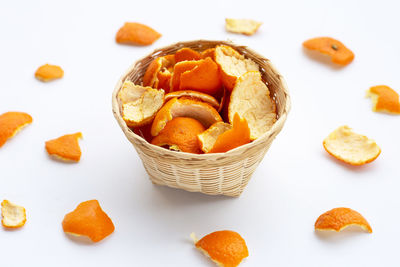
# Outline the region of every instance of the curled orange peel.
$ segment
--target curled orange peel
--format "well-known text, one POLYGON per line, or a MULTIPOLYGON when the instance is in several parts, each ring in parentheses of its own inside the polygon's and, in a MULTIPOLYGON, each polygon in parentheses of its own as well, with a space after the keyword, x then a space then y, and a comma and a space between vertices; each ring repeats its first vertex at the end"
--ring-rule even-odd
POLYGON ((391 88, 388 86, 382 85, 378 85, 380 86, 374 86, 370 88, 367 92, 367 97, 371 97, 373 104, 372 110, 376 112, 384 112, 392 114, 400 114, 400 107, 399 94, 391 88))
POLYGON ((132 22, 126 22, 119 30, 116 35, 116 42, 122 44, 136 45, 143 46, 149 45, 153 43, 161 37, 161 34, 156 31, 150 27, 146 25, 140 23, 132 22))
POLYGON ((1 204, 2 221, 2 225, 7 228, 18 228, 24 226, 24 225, 26 221, 26 211, 24 207, 20 206, 17 205, 7 200, 3 200, 1 204))
POLYGON ((8 140, 15 136, 16 134, 29 124, 32 123, 32 118, 29 114, 22 112, 7 112, 5 113, 0 115, 0 147, 2 147, 6 142, 8 140))

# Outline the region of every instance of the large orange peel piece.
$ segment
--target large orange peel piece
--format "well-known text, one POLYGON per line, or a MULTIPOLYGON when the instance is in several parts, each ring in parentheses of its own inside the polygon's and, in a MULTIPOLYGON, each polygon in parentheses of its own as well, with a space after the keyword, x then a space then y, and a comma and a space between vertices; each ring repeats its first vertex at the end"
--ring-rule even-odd
POLYGON ((98 242, 102 240, 113 232, 115 228, 113 222, 103 210, 97 200, 91 200, 80 203, 75 210, 65 215, 62 223, 63 231, 66 233, 81 236, 81 235, 89 237, 93 242, 98 242))
POLYGON ((198 121, 192 118, 184 117, 177 117, 168 122, 161 131, 151 142, 152 144, 160 146, 167 146, 171 149, 184 152, 200 154, 202 153, 197 137, 197 135, 205 131, 205 127, 198 121))
POLYGON ((220 45, 215 48, 215 62, 220 66, 221 79, 223 84, 227 90, 231 91, 235 85, 237 79, 242 75, 247 72, 252 71, 258 71, 260 66, 250 59, 246 58, 230 46, 220 45))
POLYGON ((176 63, 183 61, 187 61, 198 60, 202 59, 202 57, 200 53, 190 48, 185 47, 183 48, 182 48, 175 53, 175 59, 176 63))
POLYGON ((153 60, 147 68, 145 73, 143 77, 143 86, 148 86, 159 89, 161 88, 169 92, 170 80, 172 75, 173 67, 175 64, 175 59, 174 55, 167 55, 165 56, 159 57, 153 60))
POLYGON ((29 114, 22 112, 7 112, 5 113, 0 115, 0 147, 2 147, 6 142, 6 141, 14 136, 21 130, 26 126, 31 123, 32 123, 32 118, 29 114))
POLYGON ((373 104, 372 110, 376 112, 384 112, 392 114, 400 114, 400 107, 399 94, 391 88, 388 86, 382 85, 378 85, 380 86, 374 86, 370 88, 367 92, 367 97, 371 97, 373 104))
POLYGON ((315 223, 315 230, 329 230, 338 232, 342 230, 347 227, 354 225, 359 226, 367 232, 372 233, 372 229, 368 222, 361 214, 356 211, 349 208, 339 207, 341 208, 335 208, 326 212, 319 216, 315 223))
POLYGON ((229 123, 233 123, 234 116, 237 112, 241 118, 246 118, 250 131, 250 137, 252 141, 258 138, 270 129, 276 120, 276 105, 273 99, 271 98, 269 90, 267 86, 262 80, 260 72, 256 71, 251 71, 242 75, 237 81, 232 91, 228 108, 229 123))
POLYGON ((225 27, 228 32, 244 34, 245 35, 251 35, 255 34, 258 29, 262 24, 261 22, 256 21, 249 19, 240 19, 226 18, 225 21, 225 27))
POLYGON ((1 204, 2 221, 2 225, 7 228, 18 228, 24 226, 24 225, 26 221, 26 211, 24 207, 16 205, 17 204, 12 203, 7 200, 3 200, 1 204))
POLYGON ((200 122, 206 129, 214 123, 222 120, 222 119, 217 110, 210 105, 204 102, 197 100, 193 99, 179 98, 173 98, 166 103, 157 113, 153 121, 151 129, 151 134, 156 137, 169 121, 177 117, 188 117, 193 118, 200 122))
POLYGON ((122 117, 126 123, 130 127, 137 127, 145 125, 151 123, 157 113, 164 103, 164 92, 161 88, 160 90, 149 87, 145 87, 133 84, 131 81, 125 81, 119 93, 118 92, 118 97, 122 104, 122 117))
POLYGON ((68 161, 79 162, 81 155, 81 151, 78 140, 82 138, 82 134, 80 132, 72 134, 68 134, 55 139, 51 140, 45 142, 45 148, 49 155, 54 157, 63 161, 68 161))
POLYGON ((380 154, 381 150, 374 140, 370 139, 363 135, 358 134, 352 131, 352 129, 347 126, 341 126, 331 133, 324 139, 323 144, 326 151, 331 155, 337 159, 352 165, 362 165, 371 162, 377 158, 380 154))
POLYGON ((216 99, 210 95, 195 91, 191 90, 185 90, 181 91, 176 91, 169 93, 165 95, 165 100, 166 102, 173 98, 179 98, 183 97, 188 98, 192 98, 198 100, 200 100, 209 104, 214 107, 214 108, 219 109, 220 105, 216 99))
POLYGON ((63 69, 59 66, 55 65, 46 64, 41 66, 36 70, 35 75, 35 77, 39 80, 45 82, 51 81, 57 79, 59 79, 63 77, 64 73, 63 69))
POLYGON ((149 45, 153 43, 161 37, 161 34, 156 31, 150 27, 146 25, 134 22, 126 22, 119 30, 116 35, 116 42, 121 44, 138 45, 144 46, 149 45))
POLYGON ((341 65, 347 65, 353 61, 354 57, 354 53, 344 45, 344 44, 337 40, 329 37, 319 37, 313 38, 302 43, 304 47, 310 50, 314 50, 326 55, 330 56, 332 62, 341 65))
MULTIPOLYGON (((208 234, 198 241, 194 240, 196 248, 203 252, 207 256, 211 258, 218 266, 229 267, 235 267, 239 265, 242 261, 245 258, 249 255, 247 246, 244 239, 236 232, 227 230, 218 231, 208 234)), ((191 238, 195 239, 194 233, 191 238)))

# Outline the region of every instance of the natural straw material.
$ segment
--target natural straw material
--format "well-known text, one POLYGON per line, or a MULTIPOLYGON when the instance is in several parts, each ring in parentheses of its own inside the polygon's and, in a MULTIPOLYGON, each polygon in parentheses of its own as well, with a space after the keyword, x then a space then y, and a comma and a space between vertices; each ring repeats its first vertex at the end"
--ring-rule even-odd
POLYGON ((283 78, 270 62, 255 52, 244 46, 239 46, 227 41, 196 40, 194 41, 180 42, 157 50, 133 64, 118 82, 112 95, 113 113, 126 136, 136 149, 151 180, 155 184, 213 195, 239 196, 243 191, 253 173, 263 158, 277 134, 281 131, 290 108, 290 100, 286 84, 283 78), (252 142, 234 149, 225 153, 195 154, 172 151, 151 144, 128 128, 121 115, 121 105, 117 97, 123 83, 128 80, 141 85, 143 76, 148 66, 154 58, 174 53, 183 47, 187 47, 200 51, 214 47, 220 44, 229 45, 245 56, 259 64, 263 80, 267 83, 277 107, 277 120, 271 129, 259 138, 252 142))

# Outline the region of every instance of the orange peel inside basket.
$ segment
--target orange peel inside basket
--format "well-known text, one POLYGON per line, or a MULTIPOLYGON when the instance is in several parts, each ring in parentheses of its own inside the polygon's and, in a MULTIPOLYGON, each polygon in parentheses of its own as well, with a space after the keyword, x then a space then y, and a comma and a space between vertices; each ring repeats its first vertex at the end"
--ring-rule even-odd
POLYGON ((347 227, 354 225, 359 226, 367 232, 372 233, 372 229, 368 222, 361 214, 356 211, 349 208, 342 207, 338 208, 335 208, 326 212, 319 216, 315 223, 315 230, 326 230, 335 231, 339 232, 347 227))
POLYGON ((154 137, 151 143, 158 146, 167 146, 171 149, 184 152, 191 153, 201 154, 202 152, 197 137, 197 135, 205 131, 205 127, 198 121, 192 118, 184 117, 176 117, 168 122, 158 135, 154 137))
POLYGON ((215 48, 211 48, 207 49, 201 52, 201 55, 203 59, 204 59, 208 57, 209 57, 215 61, 215 48))
POLYGON ((240 19, 226 18, 225 21, 225 27, 228 32, 237 33, 248 35, 252 35, 255 34, 258 29, 262 24, 262 22, 254 21, 256 20, 246 19, 240 19))
POLYGON ((353 61, 354 57, 354 53, 349 49, 345 45, 339 41, 333 38, 329 37, 316 37, 318 38, 313 38, 303 42, 303 46, 308 49, 317 51, 322 54, 330 56, 332 62, 341 65, 348 65, 353 61))
POLYGON ((102 240, 113 232, 115 228, 113 222, 103 210, 97 200, 91 200, 80 203, 75 210, 65 215, 62 223, 63 231, 66 233, 79 236, 83 235, 88 237, 94 242, 98 242, 102 240))
POLYGON ((219 109, 220 105, 216 99, 213 96, 196 91, 190 90, 183 90, 181 91, 176 91, 169 93, 165 96, 165 100, 166 102, 173 98, 181 98, 181 97, 197 99, 207 103, 214 107, 214 108, 219 109))
POLYGON ((203 252, 207 256, 219 266, 230 267, 236 267, 241 263, 243 259, 249 256, 248 249, 245 240, 237 232, 226 230, 222 230, 211 233, 198 240, 193 232, 191 235, 192 238, 195 243, 196 248, 203 252))
POLYGON ((183 61, 187 61, 198 60, 202 59, 202 57, 200 53, 190 48, 185 47, 180 49, 175 53, 175 59, 176 63, 183 61))
POLYGON ((35 75, 35 77, 39 80, 45 82, 51 81, 57 79, 59 79, 63 77, 64 73, 63 69, 59 66, 55 65, 46 64, 41 66, 36 70, 35 75))
POLYGON ((328 137, 324 139, 323 144, 326 151, 331 155, 337 159, 349 164, 354 165, 362 165, 371 162, 376 159, 380 155, 381 150, 374 140, 370 139, 367 137, 353 132, 351 128, 347 126, 341 126, 331 133, 330 133, 328 137))
POLYGON ((3 200, 1 204, 2 221, 2 225, 7 228, 18 228, 24 226, 24 225, 26 221, 26 211, 24 207, 16 205, 17 204, 12 203, 7 200, 3 200))
POLYGON ((223 121, 217 110, 210 105, 201 101, 193 99, 177 98, 173 98, 166 103, 157 113, 153 121, 151 129, 151 133, 153 136, 157 136, 165 126, 167 122, 177 117, 188 117, 193 118, 197 120, 206 128, 210 127, 214 122, 223 121))
POLYGON ((146 25, 140 23, 132 22, 126 22, 119 30, 116 35, 116 42, 122 44, 136 45, 143 46, 149 45, 153 43, 161 37, 161 34, 156 31, 150 27, 146 25))
POLYGON ((175 64, 175 60, 174 55, 168 55, 156 58, 149 64, 143 77, 143 86, 148 86, 159 89, 160 88, 166 89, 164 83, 166 83, 165 79, 167 78, 163 76, 167 76, 171 77, 171 73, 175 64))
POLYGON ((376 112, 386 112, 392 114, 400 114, 400 107, 399 94, 391 88, 388 86, 382 85, 378 85, 380 86, 374 86, 370 88, 367 92, 367 97, 371 97, 373 104, 372 110, 376 112))
POLYGON ((79 162, 81 156, 81 152, 78 140, 82 138, 82 134, 80 132, 72 134, 68 134, 55 139, 51 140, 45 142, 45 148, 49 155, 54 157, 63 161, 68 161, 79 162))
POLYGON ((5 113, 0 115, 0 147, 2 147, 6 142, 6 141, 14 136, 21 130, 26 126, 31 123, 32 123, 32 118, 29 114, 22 112, 7 112, 5 113))

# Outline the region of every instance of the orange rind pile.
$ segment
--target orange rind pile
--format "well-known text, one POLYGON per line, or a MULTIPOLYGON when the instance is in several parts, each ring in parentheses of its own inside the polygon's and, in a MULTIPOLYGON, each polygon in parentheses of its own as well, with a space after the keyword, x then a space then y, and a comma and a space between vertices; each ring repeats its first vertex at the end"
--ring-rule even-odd
POLYGON ((116 42, 122 44, 134 45, 141 46, 145 46, 150 45, 160 38, 162 35, 150 27, 146 25, 140 23, 132 22, 126 22, 119 30, 116 35, 116 42))
POLYGON ((246 19, 240 19, 226 18, 225 21, 225 27, 228 32, 244 34, 245 35, 251 35, 255 34, 258 29, 262 24, 262 22, 254 21, 256 20, 246 19))
POLYGON ((353 225, 361 227, 364 230, 369 233, 372 233, 372 229, 367 221, 361 214, 356 211, 349 208, 342 207, 338 208, 335 208, 326 212, 319 216, 315 223, 315 229, 322 231, 334 231, 338 232, 348 227, 353 225))
POLYGON ((248 249, 245 241, 237 232, 226 230, 221 231, 217 231, 209 234, 198 240, 193 232, 190 236, 193 240, 197 249, 198 249, 202 252, 219 266, 228 267, 235 267, 239 265, 245 258, 249 256, 248 249))
POLYGON ((91 200, 80 203, 75 210, 65 215, 65 216, 62 222, 63 231, 66 233, 78 236, 86 236, 90 238, 93 242, 98 242, 102 240, 114 232, 115 227, 112 221, 108 216, 102 209, 98 201, 96 200, 91 200))
POLYGON ((68 134, 55 139, 51 140, 45 142, 45 148, 49 155, 59 160, 67 162, 79 162, 81 157, 81 151, 78 140, 82 138, 82 134, 79 132, 72 134, 68 134))
POLYGON ((7 112, 5 113, 0 115, 0 148, 10 139, 13 137, 20 131, 29 124, 32 123, 32 118, 29 114, 22 112, 7 112))
POLYGON ((179 48, 174 54, 161 55, 153 59, 146 68, 141 84, 134 84, 129 81, 125 81, 118 95, 122 117, 128 126, 138 135, 144 138, 151 144, 175 151, 200 154, 207 153, 224 153, 233 149, 252 142, 270 130, 277 119, 275 102, 259 70, 258 64, 241 54, 231 46, 223 45, 219 45, 198 51, 188 47, 179 48))
POLYGON ((26 222, 26 211, 24 207, 20 206, 17 205, 7 200, 3 200, 1 204, 2 221, 2 225, 7 228, 18 228, 24 226, 25 222, 26 222))
POLYGON ((39 80, 44 82, 48 82, 53 80, 62 78, 64 74, 64 72, 62 68, 59 66, 46 64, 41 66, 36 70, 35 75, 35 77, 39 80))
POLYGON ((388 86, 382 85, 378 86, 374 86, 370 88, 367 92, 367 97, 370 97, 373 103, 372 110, 376 112, 382 112, 386 113, 400 115, 400 107, 399 94, 388 86))
POLYGON ((356 133, 352 131, 352 129, 347 126, 341 126, 331 133, 324 139, 323 144, 326 151, 331 155, 337 159, 349 164, 354 165, 363 165, 370 162, 374 161, 379 155, 381 151, 380 147, 376 144, 374 140, 370 139, 367 137, 356 133))

